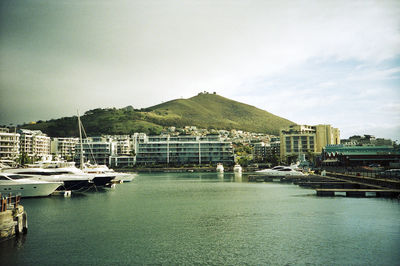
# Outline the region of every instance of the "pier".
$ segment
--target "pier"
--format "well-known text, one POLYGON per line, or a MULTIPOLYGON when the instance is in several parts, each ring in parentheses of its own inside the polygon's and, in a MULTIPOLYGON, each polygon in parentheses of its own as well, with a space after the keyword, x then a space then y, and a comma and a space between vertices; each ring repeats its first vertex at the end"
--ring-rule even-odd
POLYGON ((251 182, 277 182, 292 183, 301 187, 312 189, 315 189, 317 196, 335 196, 358 197, 375 197, 396 198, 400 198, 400 181, 388 179, 383 179, 338 173, 327 172, 325 176, 311 174, 306 176, 283 176, 279 177, 258 175, 249 175, 248 180, 251 182))
POLYGON ((22 205, 20 205, 20 196, 14 196, 10 195, 4 196, 0 192, 0 200, 1 204, 0 213, 0 241, 8 239, 20 234, 26 234, 28 227, 27 219, 27 215, 22 205))
POLYGON ((379 197, 398 198, 400 194, 400 190, 384 189, 316 189, 317 196, 337 196, 358 197, 379 197))

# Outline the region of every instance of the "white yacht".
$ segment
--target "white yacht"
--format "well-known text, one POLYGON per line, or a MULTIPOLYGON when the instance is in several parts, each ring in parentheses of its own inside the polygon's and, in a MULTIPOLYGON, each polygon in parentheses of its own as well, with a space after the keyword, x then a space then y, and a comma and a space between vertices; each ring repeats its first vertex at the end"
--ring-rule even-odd
POLYGON ((41 180, 38 180, 29 176, 14 174, 0 173, 0 194, 6 195, 10 193, 14 195, 19 195, 22 197, 36 197, 47 196, 54 192, 54 191, 64 183, 60 182, 49 182, 41 180))
POLYGON ((217 172, 222 173, 224 172, 224 168, 222 163, 218 163, 216 169, 217 172))
POLYGON ((131 173, 126 173, 116 172, 112 169, 110 169, 105 165, 92 165, 88 163, 86 163, 83 168, 83 172, 90 174, 108 174, 113 175, 116 177, 112 180, 114 181, 121 182, 131 182, 136 176, 135 174, 131 173))
POLYGON ((241 173, 242 172, 242 168, 239 164, 235 164, 234 168, 233 169, 234 172, 237 173, 241 173))
POLYGON ((75 162, 68 162, 60 160, 55 161, 40 161, 28 166, 35 168, 46 169, 55 173, 85 178, 90 180, 90 183, 100 187, 105 186, 112 183, 110 182, 115 178, 115 174, 110 172, 104 173, 106 172, 101 172, 89 173, 84 171, 84 169, 80 169, 75 166, 75 162))
POLYGON ((79 190, 83 188, 87 188, 94 185, 94 180, 95 176, 84 174, 85 175, 74 173, 72 170, 60 168, 52 168, 48 169, 44 168, 13 168, 9 169, 2 169, 3 173, 16 174, 23 175, 32 179, 41 181, 54 182, 62 182, 62 185, 57 189, 62 190, 79 190))
POLYGON ((303 172, 295 170, 293 168, 285 166, 276 166, 270 169, 265 169, 257 171, 256 170, 256 174, 261 174, 265 176, 303 176, 305 175, 303 172))

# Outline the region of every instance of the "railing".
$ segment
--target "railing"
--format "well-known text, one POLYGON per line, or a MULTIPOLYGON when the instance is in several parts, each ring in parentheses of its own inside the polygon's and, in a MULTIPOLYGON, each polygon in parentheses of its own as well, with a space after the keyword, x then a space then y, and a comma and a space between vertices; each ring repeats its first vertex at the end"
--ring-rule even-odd
POLYGON ((11 193, 7 196, 3 196, 0 192, 0 201, 1 205, 0 212, 3 212, 7 210, 8 209, 12 209, 17 208, 20 202, 21 196, 13 196, 11 193))

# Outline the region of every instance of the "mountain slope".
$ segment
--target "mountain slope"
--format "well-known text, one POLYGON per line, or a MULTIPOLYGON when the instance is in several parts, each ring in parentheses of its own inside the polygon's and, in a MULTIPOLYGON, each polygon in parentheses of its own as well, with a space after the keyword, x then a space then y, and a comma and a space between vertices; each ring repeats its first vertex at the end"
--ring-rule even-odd
MULTIPOLYGON (((201 93, 196 96, 186 99, 178 99, 157 105, 144 109, 136 110, 131 107, 119 109, 96 109, 86 112, 81 118, 88 135, 113 134, 132 134, 135 132, 144 132, 150 134, 158 134, 162 131, 163 127, 170 126, 182 127, 187 126, 197 126, 198 128, 233 129, 272 134, 278 134, 280 128, 285 127, 295 123, 250 105, 231 100, 215 94, 201 93)), ((77 117, 65 117, 67 118, 53 119, 45 122, 39 121, 35 124, 31 125, 23 125, 22 128, 39 129, 51 136, 78 136, 77 117)))
POLYGON ((246 104, 231 100, 215 94, 202 93, 194 97, 187 99, 174 100, 148 108, 150 111, 162 114, 173 114, 181 119, 182 125, 195 125, 204 128, 233 129, 237 129, 255 132, 261 132, 274 134, 278 134, 280 128, 290 125, 295 123, 288 120, 272 114, 268 112, 246 104))

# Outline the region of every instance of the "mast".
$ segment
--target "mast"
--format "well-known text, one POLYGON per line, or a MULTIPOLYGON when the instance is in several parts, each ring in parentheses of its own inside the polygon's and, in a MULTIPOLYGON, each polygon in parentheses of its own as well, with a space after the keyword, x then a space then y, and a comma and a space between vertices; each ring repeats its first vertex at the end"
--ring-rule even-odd
POLYGON ((84 161, 83 156, 83 147, 82 140, 81 123, 80 118, 79 111, 77 111, 78 119, 79 134, 80 138, 80 169, 83 169, 83 165, 84 161))

